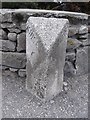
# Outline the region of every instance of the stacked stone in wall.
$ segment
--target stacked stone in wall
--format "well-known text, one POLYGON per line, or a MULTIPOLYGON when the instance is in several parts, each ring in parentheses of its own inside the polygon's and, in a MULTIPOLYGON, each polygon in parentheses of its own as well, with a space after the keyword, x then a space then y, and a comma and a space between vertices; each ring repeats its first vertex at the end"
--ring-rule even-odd
MULTIPOLYGON (((56 11, 38 10, 26 10, 22 9, 14 10, 6 10, 2 9, 4 10, 0 10, 0 25, 1 23, 0 30, 0 44, 2 44, 2 47, 0 47, 0 51, 2 51, 2 69, 9 69, 14 72, 18 72, 18 75, 22 77, 25 77, 26 59, 26 24, 27 20, 30 16, 39 17, 45 17, 50 18, 48 17, 61 18, 67 18, 69 21, 70 22, 69 29, 68 37, 67 48, 66 53, 67 51, 66 57, 66 61, 64 69, 65 74, 69 73, 73 75, 74 74, 78 74, 80 75, 88 72, 88 64, 87 60, 88 52, 86 52, 88 49, 89 44, 90 46, 90 41, 88 41, 88 29, 87 25, 88 21, 88 14, 70 12, 60 11, 56 11)), ((90 34, 90 29, 89 32, 90 34)))

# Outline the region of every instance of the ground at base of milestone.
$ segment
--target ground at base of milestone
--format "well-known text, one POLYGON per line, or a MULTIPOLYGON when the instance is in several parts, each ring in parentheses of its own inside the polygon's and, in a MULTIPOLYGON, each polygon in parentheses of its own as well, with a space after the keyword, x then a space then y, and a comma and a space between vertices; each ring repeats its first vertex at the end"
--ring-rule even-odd
POLYGON ((67 78, 66 76, 64 79, 67 83, 68 84, 66 88, 66 89, 63 91, 53 99, 45 103, 43 103, 37 98, 30 93, 25 89, 25 78, 22 78, 18 77, 17 73, 11 72, 8 70, 4 71, 3 70, 2 76, 3 74, 2 81, 2 104, 3 102, 2 110, 3 118, 88 118, 88 74, 86 74, 82 76, 67 78), (66 90, 67 88, 67 91, 65 91, 66 90))

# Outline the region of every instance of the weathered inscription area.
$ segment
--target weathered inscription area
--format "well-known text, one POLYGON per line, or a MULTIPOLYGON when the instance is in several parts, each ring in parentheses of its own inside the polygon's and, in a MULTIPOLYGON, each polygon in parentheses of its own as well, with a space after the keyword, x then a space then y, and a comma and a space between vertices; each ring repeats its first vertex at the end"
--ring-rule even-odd
POLYGON ((30 17, 27 22, 26 35, 26 46, 27 64, 27 76, 26 85, 26 89, 39 98, 43 100, 48 100, 52 98, 62 91, 63 83, 63 70, 65 62, 65 58, 67 42, 68 30, 68 20, 66 19, 48 18, 38 17, 30 17))

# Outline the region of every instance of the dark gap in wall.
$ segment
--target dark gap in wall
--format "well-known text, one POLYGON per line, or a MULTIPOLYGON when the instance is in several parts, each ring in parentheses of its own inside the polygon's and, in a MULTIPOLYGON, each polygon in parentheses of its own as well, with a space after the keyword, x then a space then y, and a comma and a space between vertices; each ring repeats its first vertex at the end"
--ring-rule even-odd
POLYGON ((26 53, 26 50, 20 50, 22 51, 17 51, 20 53, 26 53))
POLYGON ((15 52, 17 52, 17 40, 14 42, 16 43, 15 52))
POLYGON ((22 15, 19 13, 15 14, 17 13, 13 13, 12 16, 12 20, 19 25, 21 21, 22 23, 23 20, 23 15, 22 15))
POLYGON ((8 35, 9 31, 7 28, 6 28, 2 28, 8 35))
POLYGON ((9 68, 4 65, 0 65, 1 69, 2 68, 2 70, 9 70, 9 68), (4 68, 3 67, 7 67, 5 68, 3 69, 4 68))
MULTIPOLYGON (((16 40, 16 46, 15 50, 17 53, 17 46, 18 42, 17 44, 17 38, 16 40)), ((18 35, 18 34, 17 33, 17 35, 18 35)))
POLYGON ((86 40, 88 38, 78 38, 78 40, 86 40))
POLYGON ((76 61, 77 49, 75 49, 75 57, 74 64, 73 64, 75 69, 77 69, 76 62, 76 61))
POLYGON ((21 30, 21 34, 23 32, 26 32, 26 30, 21 30))

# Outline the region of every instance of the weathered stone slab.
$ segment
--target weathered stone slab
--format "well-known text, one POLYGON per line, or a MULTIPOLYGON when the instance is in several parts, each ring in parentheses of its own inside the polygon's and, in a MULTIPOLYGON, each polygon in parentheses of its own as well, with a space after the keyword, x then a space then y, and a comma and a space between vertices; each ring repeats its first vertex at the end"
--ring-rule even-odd
POLYGON ((2 65, 5 66, 18 69, 23 68, 25 68, 26 64, 26 55, 24 53, 20 53, 8 52, 2 52, 2 65))
POLYGON ((82 75, 88 73, 88 47, 83 48, 77 49, 76 60, 77 76, 78 75, 82 75))
POLYGON ((68 20, 66 19, 49 18, 37 17, 30 17, 27 22, 26 37, 26 46, 27 64, 27 78, 26 87, 28 91, 35 95, 39 98, 43 100, 48 100, 52 98, 62 91, 63 85, 63 70, 65 62, 66 47, 67 43, 68 29, 68 20))
POLYGON ((17 51, 25 51, 26 49, 26 33, 24 32, 22 33, 17 35, 17 51))
POLYGON ((70 27, 69 30, 68 36, 70 37, 75 35, 79 33, 78 32, 79 28, 76 26, 72 26, 74 27, 70 27))
POLYGON ((84 25, 80 26, 79 30, 79 34, 87 34, 88 32, 88 26, 87 25, 84 25))
POLYGON ((8 40, 7 39, 7 33, 2 29, 0 29, 0 39, 8 40))
POLYGON ((2 46, 0 46, 0 51, 15 51, 16 47, 16 43, 14 42, 12 42, 8 40, 0 40, 0 44, 2 44, 2 46))

